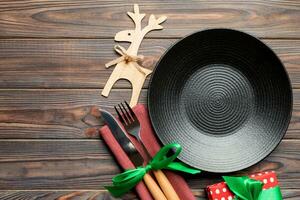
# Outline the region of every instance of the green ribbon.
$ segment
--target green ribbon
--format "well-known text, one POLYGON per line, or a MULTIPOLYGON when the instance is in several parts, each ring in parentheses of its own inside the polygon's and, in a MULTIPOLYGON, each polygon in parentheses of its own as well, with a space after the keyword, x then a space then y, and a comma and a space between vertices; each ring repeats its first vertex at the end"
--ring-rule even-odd
POLYGON ((235 200, 265 200, 269 199, 276 200, 283 200, 282 195, 279 186, 274 187, 269 189, 263 190, 263 185, 264 185, 261 181, 255 180, 245 176, 239 177, 222 176, 231 191, 235 194, 235 200))
POLYGON ((183 147, 176 143, 166 145, 162 148, 160 150, 146 166, 141 166, 134 169, 129 169, 124 172, 113 177, 112 181, 113 185, 104 187, 115 197, 119 197, 123 195, 133 188, 134 186, 142 180, 145 174, 151 170, 167 169, 172 170, 180 171, 192 174, 196 174, 201 172, 200 170, 191 168, 184 164, 180 162, 173 162, 177 157, 181 151, 183 147), (169 152, 174 153, 168 157, 169 152))

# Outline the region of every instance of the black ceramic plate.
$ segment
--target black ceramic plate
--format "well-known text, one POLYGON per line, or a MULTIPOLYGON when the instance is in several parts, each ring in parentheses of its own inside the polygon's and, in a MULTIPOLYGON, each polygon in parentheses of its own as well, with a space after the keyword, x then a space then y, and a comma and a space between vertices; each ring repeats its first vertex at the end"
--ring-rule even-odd
POLYGON ((149 112, 153 126, 159 138, 164 144, 176 142, 182 145, 183 150, 178 159, 192 166, 209 172, 231 172, 246 168, 260 161, 273 151, 282 139, 287 129, 291 117, 292 103, 292 91, 288 76, 282 64, 272 50, 259 40, 245 33, 233 30, 223 29, 212 29, 195 33, 179 41, 165 53, 157 65, 150 84, 148 96, 149 112))

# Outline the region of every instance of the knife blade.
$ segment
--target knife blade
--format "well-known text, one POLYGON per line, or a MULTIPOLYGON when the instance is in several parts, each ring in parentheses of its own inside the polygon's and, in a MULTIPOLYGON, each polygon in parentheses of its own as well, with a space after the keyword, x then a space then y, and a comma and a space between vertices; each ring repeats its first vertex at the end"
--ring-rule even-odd
POLYGON ((107 111, 103 110, 100 110, 101 115, 103 119, 113 134, 115 138, 122 148, 126 154, 133 163, 135 166, 139 166, 143 165, 144 160, 133 144, 129 139, 126 134, 126 133, 120 125, 119 123, 113 115, 107 111))

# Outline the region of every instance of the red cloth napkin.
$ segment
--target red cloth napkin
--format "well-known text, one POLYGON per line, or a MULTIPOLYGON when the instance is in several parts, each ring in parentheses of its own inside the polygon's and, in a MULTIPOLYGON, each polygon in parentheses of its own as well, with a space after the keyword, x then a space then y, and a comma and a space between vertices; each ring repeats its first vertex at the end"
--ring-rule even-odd
MULTIPOLYGON (((141 126, 141 137, 144 144, 151 156, 154 156, 160 148, 160 145, 157 140, 153 130, 151 124, 148 114, 148 111, 145 105, 137 104, 133 109, 140 122, 141 126)), ((110 130, 106 125, 100 129, 100 134, 114 155, 117 161, 123 169, 133 168, 134 166, 114 137, 110 130)), ((171 171, 164 170, 164 172, 174 188, 181 200, 195 200, 195 198, 183 177, 171 171)), ((153 199, 151 195, 143 182, 140 182, 135 188, 140 199, 145 200, 151 200, 153 199)), ((145 159, 145 155, 136 139, 131 136, 128 136, 137 148, 139 150, 145 159)))

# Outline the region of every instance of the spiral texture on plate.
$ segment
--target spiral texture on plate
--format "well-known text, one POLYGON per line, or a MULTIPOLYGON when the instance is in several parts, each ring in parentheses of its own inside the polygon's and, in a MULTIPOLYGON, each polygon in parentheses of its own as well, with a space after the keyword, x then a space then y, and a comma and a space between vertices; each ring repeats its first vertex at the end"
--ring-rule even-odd
POLYGON ((204 67, 192 74, 191 76, 187 81, 182 91, 183 101, 188 118, 194 126, 204 133, 216 135, 222 135, 231 134, 241 128, 248 119, 253 108, 253 93, 251 85, 243 75, 229 66, 218 64, 212 64, 204 67))
POLYGON ((150 83, 148 98, 149 113, 154 128, 159 138, 164 144, 176 142, 183 146, 183 150, 178 159, 194 167, 211 172, 229 172, 243 169, 257 163, 269 154, 279 143, 284 135, 290 121, 292 105, 292 94, 289 79, 283 65, 274 53, 264 44, 257 39, 247 34, 237 31, 226 29, 211 29, 193 34, 181 40, 168 50, 158 63, 150 83))

